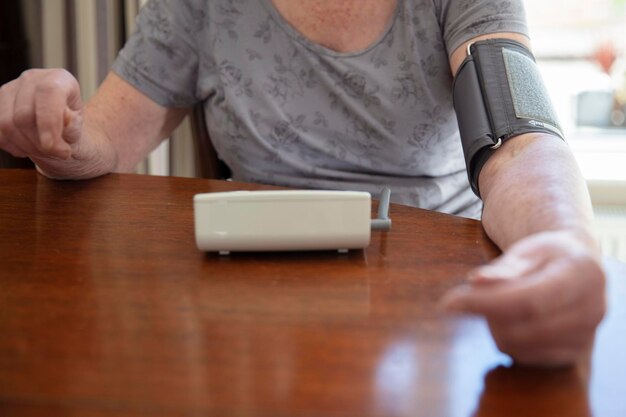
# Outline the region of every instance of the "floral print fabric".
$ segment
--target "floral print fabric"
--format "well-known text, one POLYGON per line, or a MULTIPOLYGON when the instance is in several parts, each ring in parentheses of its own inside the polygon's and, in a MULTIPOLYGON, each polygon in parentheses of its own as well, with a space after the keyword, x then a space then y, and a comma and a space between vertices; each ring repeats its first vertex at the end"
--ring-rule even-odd
POLYGON ((151 0, 142 10, 138 18, 138 30, 130 39, 113 66, 113 70, 163 107, 188 106, 204 101, 209 132, 220 157, 232 168, 233 179, 302 188, 365 190, 377 197, 383 185, 392 187, 392 201, 414 206, 472 217, 480 217, 481 204, 469 189, 452 101, 452 77, 447 56, 465 41, 480 34, 505 31, 527 33, 521 0, 399 0, 392 20, 376 42, 362 50, 351 53, 339 53, 309 41, 286 22, 268 0, 151 0))

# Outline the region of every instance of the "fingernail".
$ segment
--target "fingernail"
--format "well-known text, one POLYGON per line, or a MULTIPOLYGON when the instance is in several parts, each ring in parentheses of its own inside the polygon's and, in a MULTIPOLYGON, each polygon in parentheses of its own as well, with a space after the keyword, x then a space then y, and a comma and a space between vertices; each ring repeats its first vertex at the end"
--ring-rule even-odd
POLYGON ((54 147, 53 153, 60 159, 66 160, 70 159, 71 155, 71 148, 65 144, 59 144, 54 147))
POLYGON ((456 310, 457 306, 454 300, 452 300, 448 298, 445 298, 439 301, 438 305, 439 309, 446 312, 452 312, 456 310))
POLYGON ((462 297, 459 297, 460 294, 468 290, 463 287, 457 287, 446 294, 440 299, 438 303, 438 307, 442 310, 446 312, 462 312, 464 307, 462 297))
POLYGON ((482 283, 499 282, 513 279, 519 275, 519 271, 514 267, 503 265, 495 265, 491 266, 485 266, 472 271, 468 275, 468 280, 474 284, 477 283, 482 283))
POLYGON ((51 133, 47 131, 44 131, 40 136, 40 140, 43 150, 48 151, 52 149, 53 145, 53 138, 51 133))
POLYGON ((444 300, 438 304, 438 310, 445 313, 450 314, 461 314, 465 313, 463 304, 455 300, 450 301, 448 300, 444 300))
POLYGON ((66 127, 70 125, 72 118, 72 116, 70 111, 66 109, 66 110, 64 113, 64 127, 66 127))
POLYGON ((490 268, 482 268, 482 269, 471 271, 468 275, 468 281, 473 282, 493 281, 502 279, 502 271, 494 270, 490 268))

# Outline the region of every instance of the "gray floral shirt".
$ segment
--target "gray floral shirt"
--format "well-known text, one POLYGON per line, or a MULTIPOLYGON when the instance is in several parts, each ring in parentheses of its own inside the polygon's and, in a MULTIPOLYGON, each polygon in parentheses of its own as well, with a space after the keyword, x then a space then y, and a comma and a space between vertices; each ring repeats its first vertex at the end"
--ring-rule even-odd
POLYGON ((167 107, 185 107, 204 101, 209 133, 220 156, 231 168, 234 179, 304 188, 366 190, 377 196, 383 186, 391 186, 393 202, 472 217, 480 217, 481 203, 469 189, 451 96, 452 79, 447 56, 465 41, 480 34, 505 31, 527 33, 521 0, 399 0, 392 20, 380 38, 366 49, 353 53, 339 53, 312 42, 302 36, 282 18, 269 0, 151 0, 142 10, 138 18, 138 27, 112 66, 114 71, 156 102, 167 107))

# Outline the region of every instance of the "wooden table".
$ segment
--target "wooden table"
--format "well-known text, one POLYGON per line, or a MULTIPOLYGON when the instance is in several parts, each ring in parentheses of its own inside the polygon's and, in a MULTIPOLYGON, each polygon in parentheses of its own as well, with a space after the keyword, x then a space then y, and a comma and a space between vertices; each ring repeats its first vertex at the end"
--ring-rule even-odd
POLYGON ((463 282, 464 273, 498 254, 476 221, 395 205, 391 209, 393 231, 374 234, 371 244, 365 251, 255 254, 236 254, 226 257, 198 252, 194 242, 192 198, 195 193, 251 188, 256 186, 204 180, 114 174, 87 182, 52 182, 30 170, 0 170, 0 416, 301 416, 305 417, 366 416, 626 416, 626 267, 609 261, 611 309, 599 332, 590 379, 586 379, 580 369, 542 370, 516 367, 496 349, 481 318, 445 316, 438 308, 438 300, 447 290, 463 282))

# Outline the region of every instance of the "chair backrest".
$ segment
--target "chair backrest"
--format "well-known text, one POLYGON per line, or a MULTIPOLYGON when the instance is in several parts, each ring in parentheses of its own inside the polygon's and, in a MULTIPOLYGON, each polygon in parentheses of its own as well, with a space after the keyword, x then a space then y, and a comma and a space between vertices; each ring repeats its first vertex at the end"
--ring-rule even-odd
POLYGON ((201 178, 218 179, 225 179, 230 178, 231 173, 228 167, 219 157, 213 145, 207 129, 203 103, 195 105, 190 116, 191 127, 195 149, 198 157, 197 159, 200 169, 201 178))

